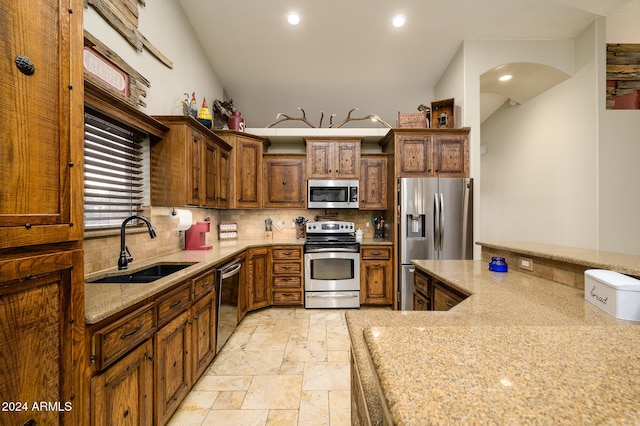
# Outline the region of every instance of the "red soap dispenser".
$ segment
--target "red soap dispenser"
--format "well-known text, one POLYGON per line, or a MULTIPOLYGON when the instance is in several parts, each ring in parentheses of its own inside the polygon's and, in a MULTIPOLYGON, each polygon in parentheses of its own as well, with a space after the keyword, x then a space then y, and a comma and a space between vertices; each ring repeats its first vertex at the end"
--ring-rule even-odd
POLYGON ((208 250, 212 249, 212 245, 206 245, 206 233, 210 232, 210 222, 198 222, 192 225, 189 229, 185 231, 185 250, 208 250))

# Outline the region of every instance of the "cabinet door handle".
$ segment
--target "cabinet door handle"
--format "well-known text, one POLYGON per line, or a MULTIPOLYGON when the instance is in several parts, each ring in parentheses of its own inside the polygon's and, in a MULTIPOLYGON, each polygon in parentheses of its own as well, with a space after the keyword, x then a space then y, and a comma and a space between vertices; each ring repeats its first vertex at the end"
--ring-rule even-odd
POLYGON ((449 307, 451 308, 455 306, 456 305, 452 304, 449 300, 445 300, 445 304, 449 307))
POLYGON ((125 333, 121 335, 121 339, 125 339, 133 335, 138 332, 141 328, 142 327, 142 323, 141 322, 138 326, 129 332, 125 333))
POLYGON ((203 287, 205 287, 209 285, 210 283, 210 281, 205 281, 200 285, 203 287))
POLYGON ((168 307, 172 308, 179 305, 181 303, 182 299, 178 299, 177 301, 169 305, 171 306, 168 307))

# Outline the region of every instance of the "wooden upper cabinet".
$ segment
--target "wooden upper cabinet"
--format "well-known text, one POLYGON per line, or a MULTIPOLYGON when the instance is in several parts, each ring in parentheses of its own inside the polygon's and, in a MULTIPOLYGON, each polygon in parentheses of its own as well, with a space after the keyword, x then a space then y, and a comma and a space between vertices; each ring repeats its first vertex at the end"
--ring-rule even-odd
POLYGON ((469 177, 469 128, 453 129, 426 129, 410 128, 408 129, 392 129, 380 143, 385 153, 394 153, 396 158, 395 169, 396 177, 469 177))
POLYGON ((161 140, 151 142, 151 204, 158 206, 196 206, 217 207, 224 206, 224 200, 221 200, 221 194, 226 194, 229 183, 221 180, 227 176, 227 169, 221 169, 221 156, 231 148, 226 143, 191 117, 185 116, 158 116, 153 117, 171 129, 161 140))
POLYGON ((2 118, 0 131, 0 248, 81 240, 83 236, 83 131, 82 3, 76 0, 63 2, 49 1, 36 1, 32 2, 1 0, 3 37, 3 59, 0 63, 0 107, 2 118))
POLYGON ((217 207, 222 208, 229 208, 231 201, 231 197, 230 193, 231 189, 231 156, 230 151, 221 147, 218 151, 217 160, 217 174, 216 178, 217 192, 217 207))
POLYGON ((307 149, 307 179, 359 179, 360 169, 361 139, 319 139, 305 138, 307 149))
POLYGON ((455 135, 443 134, 443 135, 433 135, 433 144, 434 148, 433 153, 435 171, 441 177, 469 177, 469 172, 468 168, 469 164, 469 152, 468 135, 455 135))
POLYGON ((420 176, 420 177, 432 174, 432 166, 431 162, 432 152, 432 144, 429 136, 402 136, 399 138, 400 148, 400 152, 398 158, 399 163, 398 168, 399 175, 403 177, 420 176))
POLYGON ((232 147, 231 156, 231 164, 232 168, 230 208, 262 208, 262 202, 263 172, 262 169, 262 157, 264 149, 265 138, 230 130, 228 131, 218 131, 215 133, 232 147))
POLYGON ((263 170, 264 174, 263 179, 263 207, 272 208, 286 207, 287 208, 306 208, 306 189, 305 160, 304 156, 282 155, 265 155, 263 158, 263 170))
POLYGON ((387 204, 387 160, 386 156, 378 155, 367 155, 362 157, 361 162, 360 185, 360 210, 386 210, 387 204))
POLYGON ((204 186, 205 188, 203 205, 209 207, 216 207, 218 198, 217 194, 218 190, 216 183, 216 179, 218 164, 218 146, 210 140, 205 140, 203 147, 203 164, 204 186))

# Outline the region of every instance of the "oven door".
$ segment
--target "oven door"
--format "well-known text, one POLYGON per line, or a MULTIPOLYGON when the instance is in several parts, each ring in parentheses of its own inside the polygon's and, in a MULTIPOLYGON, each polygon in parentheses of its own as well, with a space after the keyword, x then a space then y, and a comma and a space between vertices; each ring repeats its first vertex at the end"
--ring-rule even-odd
POLYGON ((359 291, 360 287, 360 256, 359 252, 325 251, 327 252, 319 252, 305 253, 305 291, 309 292, 318 291, 359 291))

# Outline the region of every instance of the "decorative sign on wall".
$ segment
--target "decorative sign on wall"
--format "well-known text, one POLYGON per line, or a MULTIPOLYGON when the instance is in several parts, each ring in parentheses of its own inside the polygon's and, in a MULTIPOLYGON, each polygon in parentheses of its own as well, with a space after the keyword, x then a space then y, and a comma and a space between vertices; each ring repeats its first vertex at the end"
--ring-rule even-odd
POLYGON ((145 7, 145 0, 84 0, 85 6, 90 5, 117 31, 135 48, 142 53, 144 48, 169 68, 173 68, 172 62, 157 49, 152 44, 138 29, 138 20, 139 14, 138 7, 138 3, 145 7))
POLYGON ((129 76, 93 49, 86 46, 84 48, 83 58, 84 70, 107 86, 127 97, 129 93, 128 87, 129 81, 129 76))
POLYGON ((145 88, 150 87, 150 82, 129 65, 119 56, 96 38, 85 30, 84 33, 84 53, 83 57, 84 69, 84 78, 89 81, 117 96, 132 106, 141 106, 146 107, 145 99, 147 94, 145 88))
POLYGON ((607 44, 607 53, 606 70, 607 74, 606 105, 606 109, 640 109, 640 44, 607 44))

